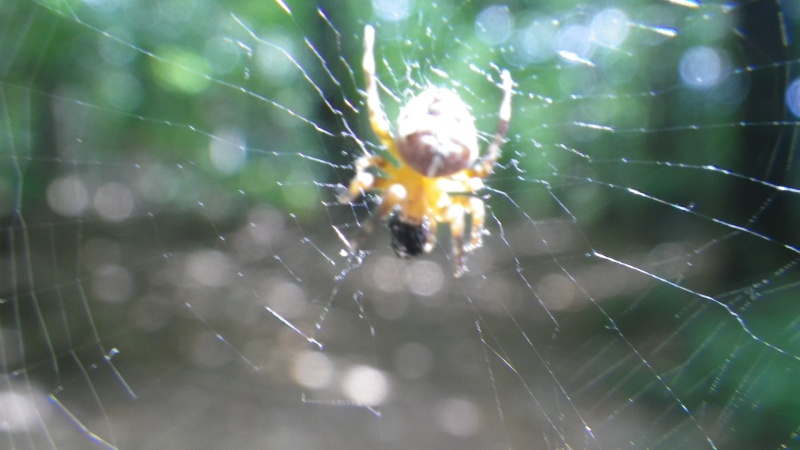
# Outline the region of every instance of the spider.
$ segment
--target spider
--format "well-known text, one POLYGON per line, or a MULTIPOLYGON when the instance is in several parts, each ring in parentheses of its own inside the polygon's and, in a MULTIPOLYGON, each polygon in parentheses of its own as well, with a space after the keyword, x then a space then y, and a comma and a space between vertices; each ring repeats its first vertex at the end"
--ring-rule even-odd
POLYGON ((364 31, 364 49, 363 66, 370 126, 386 148, 392 160, 376 155, 365 155, 356 160, 354 177, 338 199, 340 203, 350 203, 369 191, 382 192, 377 214, 365 224, 359 238, 347 244, 355 251, 372 229, 376 219, 386 221, 392 237, 391 247, 399 257, 410 257, 430 252, 435 244, 437 224, 448 223, 451 233, 455 264, 455 276, 459 277, 466 272, 465 254, 481 246, 483 234, 488 234, 484 228, 485 210, 484 202, 475 195, 483 186, 483 179, 492 174, 511 119, 511 101, 513 82, 507 69, 501 72, 503 94, 496 131, 483 158, 479 159, 477 131, 469 108, 453 90, 431 86, 424 90, 402 107, 397 122, 397 137, 392 130, 380 100, 374 53, 375 29, 368 24, 364 31), (464 239, 468 230, 469 240, 464 239))

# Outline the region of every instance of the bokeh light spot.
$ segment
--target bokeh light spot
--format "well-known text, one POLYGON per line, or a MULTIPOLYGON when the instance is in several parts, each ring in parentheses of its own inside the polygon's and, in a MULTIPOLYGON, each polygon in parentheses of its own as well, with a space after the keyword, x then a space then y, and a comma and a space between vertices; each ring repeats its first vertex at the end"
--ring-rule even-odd
POLYGON ((129 299, 134 290, 134 279, 129 270, 119 265, 107 264, 99 267, 94 271, 92 283, 93 292, 101 299, 113 303, 120 303, 129 299))
POLYGON ((800 118, 800 77, 793 80, 790 84, 786 90, 785 98, 787 107, 792 114, 800 118))
POLYGON ((11 432, 30 432, 37 424, 41 424, 43 410, 37 407, 33 394, 25 394, 14 391, 7 390, 0 392, 0 430, 11 432))
POLYGON ((440 403, 436 409, 436 419, 441 429, 445 432, 456 437, 465 438, 474 435, 480 431, 482 419, 479 409, 475 404, 467 400, 456 398, 451 398, 440 403))
POLYGON ((442 288, 444 283, 444 275, 442 269, 438 264, 428 261, 419 261, 412 264, 409 268, 406 274, 406 284, 409 290, 417 295, 424 296, 432 296, 439 292, 442 288))
POLYGON ((546 19, 537 20, 532 21, 528 26, 513 33, 511 40, 511 50, 508 55, 509 62, 518 66, 525 66, 529 64, 535 64, 542 63, 551 59, 554 54, 554 44, 558 31, 557 25, 554 21, 546 19))
POLYGON ((555 42, 555 52, 565 60, 573 62, 579 62, 583 63, 590 58, 594 50, 592 30, 588 27, 576 24, 565 27, 558 35, 555 42))
POLYGON ((61 215, 71 217, 77 216, 84 212, 89 205, 89 194, 82 180, 76 176, 66 176, 55 179, 48 185, 47 192, 47 198, 48 204, 52 210, 61 215))
POLYGON ((348 370, 343 379, 342 386, 344 392, 353 402, 369 406, 376 406, 384 402, 389 394, 389 381, 385 375, 380 371, 372 367, 363 365, 358 365, 348 370))
POLYGON ((131 63, 139 53, 133 46, 124 44, 134 42, 134 40, 130 33, 123 29, 117 28, 108 29, 104 34, 98 35, 97 47, 99 53, 105 62, 111 65, 120 67, 131 63), (114 36, 110 39, 108 36, 114 36))
POLYGON ((489 45, 498 45, 508 40, 512 33, 514 25, 513 19, 507 6, 501 5, 495 5, 486 8, 479 13, 475 22, 475 33, 480 40, 489 45))
POLYGON ((156 80, 164 89, 189 94, 197 94, 205 90, 210 84, 210 78, 206 74, 210 72, 210 66, 204 57, 187 50, 176 47, 165 47, 155 53, 161 57, 151 59, 151 70, 156 80))
POLYGON ((216 169, 223 173, 230 174, 240 170, 244 165, 246 158, 246 144, 244 136, 239 129, 229 128, 224 128, 214 133, 214 137, 210 140, 209 151, 210 158, 212 163, 216 169))
POLYGON ((103 218, 109 221, 118 222, 126 219, 132 214, 134 207, 134 200, 132 192, 127 186, 115 182, 111 182, 100 187, 95 193, 93 202, 96 212, 103 218))
POLYGON ((698 46, 687 50, 682 56, 679 63, 679 73, 681 78, 686 85, 695 89, 707 89, 715 86, 725 79, 728 75, 729 70, 727 59, 723 53, 716 49, 704 46, 698 46))
POLYGON ((278 277, 265 279, 259 286, 259 294, 263 300, 264 304, 281 316, 287 319, 292 319, 301 317, 306 311, 308 307, 308 302, 307 297, 302 287, 294 283, 278 277))
POLYGON ((609 8, 603 10, 594 17, 591 22, 590 27, 595 42, 603 46, 612 47, 618 47, 625 39, 628 33, 628 20, 627 16, 623 11, 613 8, 609 8))
POLYGON ((560 310, 567 309, 573 303, 575 296, 575 288, 573 282, 568 279, 564 276, 559 274, 548 274, 540 282, 537 291, 543 303, 551 310, 560 310))
POLYGON ((230 282, 233 275, 233 266, 229 258, 220 252, 215 250, 202 250, 193 253, 188 257, 186 267, 186 273, 195 281, 203 285, 213 287, 220 287, 226 285, 230 282))
POLYGON ((270 35, 265 37, 263 41, 257 45, 255 55, 255 61, 261 73, 274 85, 283 85, 288 84, 294 79, 297 72, 294 69, 290 57, 294 51, 294 43, 290 40, 282 33, 276 31, 270 35))
POLYGON ((373 10, 374 12, 380 19, 390 21, 398 21, 406 19, 410 14, 414 7, 414 0, 372 0, 373 10))
POLYGON ((216 74, 224 74, 229 72, 236 68, 239 64, 241 59, 241 51, 237 44, 227 37, 218 35, 209 39, 204 46, 203 54, 216 74))
POLYGON ((325 388, 330 382, 334 373, 333 365, 329 357, 320 352, 306 351, 298 355, 294 362, 292 373, 294 380, 299 384, 305 387, 313 389, 325 388))

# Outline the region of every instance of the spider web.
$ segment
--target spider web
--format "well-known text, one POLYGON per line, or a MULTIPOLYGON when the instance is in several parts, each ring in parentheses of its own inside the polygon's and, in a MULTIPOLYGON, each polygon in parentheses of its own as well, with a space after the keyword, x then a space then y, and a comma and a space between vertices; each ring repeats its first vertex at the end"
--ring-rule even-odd
POLYGON ((0 438, 6 448, 755 448, 792 448, 800 430, 797 215, 799 194, 795 154, 800 100, 795 37, 800 11, 796 3, 763 0, 726 2, 658 1, 467 3, 373 2, 87 2, 14 0, 0 4, 0 274, 0 438), (484 149, 497 123, 500 69, 509 68, 516 83, 511 127, 500 164, 484 190, 489 237, 468 259, 469 274, 455 280, 446 226, 432 254, 406 261, 393 256, 385 227, 377 227, 357 256, 347 253, 345 241, 359 234, 378 198, 373 196, 345 206, 335 201, 359 155, 382 152, 367 123, 360 63, 364 25, 376 25, 378 72, 388 117, 428 83, 451 87, 473 108, 484 149))

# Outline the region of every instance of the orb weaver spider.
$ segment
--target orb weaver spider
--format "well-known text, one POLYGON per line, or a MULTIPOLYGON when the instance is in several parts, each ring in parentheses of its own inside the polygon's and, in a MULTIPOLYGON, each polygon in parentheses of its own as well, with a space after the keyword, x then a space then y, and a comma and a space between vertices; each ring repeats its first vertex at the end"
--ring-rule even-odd
POLYGON ((374 53, 375 29, 368 24, 364 31, 364 46, 363 67, 370 126, 387 150, 392 160, 376 155, 365 155, 356 160, 354 177, 338 199, 340 203, 350 203, 369 191, 382 192, 378 212, 362 229, 360 237, 348 243, 352 250, 357 250, 360 243, 372 230, 376 219, 386 221, 392 237, 392 248, 399 257, 410 257, 430 252, 436 241, 437 224, 449 223, 455 262, 455 276, 459 277, 466 272, 465 254, 481 246, 484 229, 485 210, 484 201, 474 195, 483 187, 483 179, 492 174, 511 119, 512 78, 506 69, 501 74, 503 94, 496 131, 483 158, 479 159, 477 131, 469 108, 453 90, 430 86, 402 107, 397 122, 397 137, 393 132, 380 100, 374 53), (469 241, 465 241, 465 230, 469 235, 469 241), (467 215, 472 219, 468 229, 467 215))

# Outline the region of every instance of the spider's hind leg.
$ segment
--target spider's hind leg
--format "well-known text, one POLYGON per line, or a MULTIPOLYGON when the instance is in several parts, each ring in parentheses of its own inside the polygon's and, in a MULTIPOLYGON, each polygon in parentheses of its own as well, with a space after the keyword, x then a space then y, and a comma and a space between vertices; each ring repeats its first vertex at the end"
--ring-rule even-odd
POLYGON ((388 182, 386 178, 378 176, 366 171, 368 167, 372 166, 382 168, 389 163, 385 159, 375 156, 360 158, 356 164, 356 173, 347 190, 342 192, 339 197, 340 203, 349 203, 360 197, 363 193, 374 190, 385 190, 376 214, 374 211, 360 229, 356 236, 347 241, 350 253, 356 254, 362 245, 374 230, 376 223, 386 219, 405 197, 405 190, 402 185, 394 184, 387 187, 388 182))
POLYGON ((456 269, 455 276, 459 277, 467 272, 466 261, 466 254, 482 246, 484 233, 485 207, 482 199, 472 196, 458 196, 444 213, 444 220, 449 224, 452 237, 452 248, 456 269))
POLYGON ((466 210, 460 203, 452 203, 446 210, 444 217, 445 221, 449 224, 452 238, 452 250, 456 268, 455 277, 461 277, 467 270, 465 263, 465 254, 467 250, 464 244, 464 236, 466 217, 466 210))
POLYGON ((464 251, 469 252, 481 247, 483 244, 483 236, 489 233, 484 229, 485 215, 485 205, 482 199, 475 197, 470 197, 468 201, 467 212, 468 210, 471 216, 470 239, 469 243, 464 245, 464 251))

